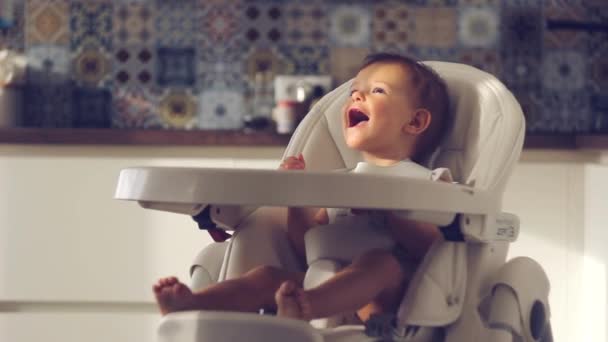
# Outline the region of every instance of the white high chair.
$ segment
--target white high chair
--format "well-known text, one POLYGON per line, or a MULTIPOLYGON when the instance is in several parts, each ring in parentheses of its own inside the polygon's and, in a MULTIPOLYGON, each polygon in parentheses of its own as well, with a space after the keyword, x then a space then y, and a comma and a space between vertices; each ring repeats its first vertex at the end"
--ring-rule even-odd
MULTIPOLYGON (((405 295, 395 319, 389 322, 371 322, 366 325, 347 325, 343 317, 333 317, 308 323, 266 315, 207 311, 174 313, 164 316, 159 327, 158 340, 162 342, 257 341, 325 342, 334 341, 497 341, 501 342, 552 341, 548 302, 549 282, 541 266, 529 258, 519 257, 506 262, 508 244, 518 237, 519 223, 516 216, 501 212, 502 194, 508 178, 520 155, 525 131, 523 114, 515 98, 495 77, 470 66, 441 62, 425 62, 443 77, 447 83, 454 117, 450 133, 429 163, 429 167, 448 167, 458 184, 364 174, 336 173, 329 170, 352 167, 362 159, 358 152, 346 147, 342 134, 341 107, 349 91, 349 83, 344 84, 322 98, 299 125, 285 152, 285 156, 303 153, 307 164, 306 172, 287 172, 275 170, 253 170, 146 167, 121 170, 115 198, 139 201, 140 206, 192 215, 204 228, 235 230, 233 237, 226 242, 211 244, 197 256, 191 270, 193 291, 239 275, 258 265, 265 264, 296 270, 300 268, 287 241, 284 231, 286 206, 299 206, 391 209, 406 217, 441 225, 445 239, 435 243, 420 265, 405 295)), ((338 239, 346 233, 328 234, 314 228, 306 237, 308 267, 304 287, 311 287, 323 281, 339 269, 341 262, 355 256, 366 242, 338 239)))

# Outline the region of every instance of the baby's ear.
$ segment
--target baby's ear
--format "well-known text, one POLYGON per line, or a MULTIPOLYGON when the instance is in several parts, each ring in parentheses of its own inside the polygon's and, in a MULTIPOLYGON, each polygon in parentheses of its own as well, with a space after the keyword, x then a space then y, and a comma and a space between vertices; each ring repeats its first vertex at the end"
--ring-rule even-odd
POLYGON ((403 128, 404 132, 415 135, 418 135, 425 131, 429 126, 432 120, 430 112, 427 109, 421 108, 415 110, 411 119, 408 123, 405 124, 403 128))

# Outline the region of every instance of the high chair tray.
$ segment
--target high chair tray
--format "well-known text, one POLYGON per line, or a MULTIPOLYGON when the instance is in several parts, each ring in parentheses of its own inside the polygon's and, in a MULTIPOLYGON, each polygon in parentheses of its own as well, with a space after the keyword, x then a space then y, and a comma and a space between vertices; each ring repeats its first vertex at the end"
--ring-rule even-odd
POLYGON ((121 170, 115 194, 116 199, 172 204, 215 205, 293 206, 360 208, 397 210, 402 209, 484 214, 497 212, 500 201, 486 192, 463 185, 402 177, 395 177, 383 175, 349 173, 330 171, 295 171, 223 168, 145 167, 134 167, 121 170))

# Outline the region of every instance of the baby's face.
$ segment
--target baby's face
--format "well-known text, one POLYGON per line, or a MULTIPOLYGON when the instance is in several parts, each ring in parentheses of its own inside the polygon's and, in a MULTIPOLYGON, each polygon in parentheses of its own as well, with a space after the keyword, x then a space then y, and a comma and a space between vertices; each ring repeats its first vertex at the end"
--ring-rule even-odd
POLYGON ((395 149, 399 149, 404 125, 412 119, 415 107, 409 95, 413 94, 410 79, 410 73, 407 67, 397 63, 383 62, 369 65, 358 73, 352 85, 351 95, 346 101, 343 112, 343 129, 347 145, 352 148, 364 152, 375 154, 381 154, 393 153, 395 149))

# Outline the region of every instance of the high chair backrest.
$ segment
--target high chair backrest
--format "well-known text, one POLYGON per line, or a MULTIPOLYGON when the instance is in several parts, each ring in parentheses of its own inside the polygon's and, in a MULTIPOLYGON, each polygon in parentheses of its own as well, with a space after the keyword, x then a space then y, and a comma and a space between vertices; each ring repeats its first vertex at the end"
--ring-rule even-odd
MULTIPOLYGON (((453 116, 449 132, 427 166, 431 168, 446 167, 450 169, 454 178, 458 182, 502 194, 506 181, 520 155, 523 143, 525 128, 524 117, 518 102, 502 83, 493 76, 476 68, 462 64, 432 61, 423 63, 432 68, 446 81, 450 98, 450 108, 453 116)), ((311 110, 298 127, 285 152, 285 156, 303 153, 309 170, 322 170, 354 167, 362 158, 359 152, 351 149, 344 142, 342 126, 342 107, 349 93, 350 80, 323 97, 311 110)))

